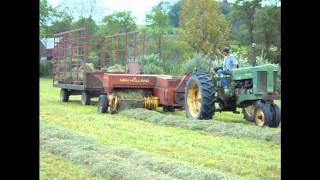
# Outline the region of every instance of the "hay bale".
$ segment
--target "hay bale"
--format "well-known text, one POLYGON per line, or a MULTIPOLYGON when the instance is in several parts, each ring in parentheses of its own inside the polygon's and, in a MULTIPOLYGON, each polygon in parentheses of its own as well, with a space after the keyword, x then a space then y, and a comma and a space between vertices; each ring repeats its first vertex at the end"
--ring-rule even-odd
POLYGON ((132 99, 143 100, 145 96, 149 96, 151 95, 148 91, 141 89, 125 89, 117 91, 114 93, 119 97, 123 99, 132 99))
POLYGON ((93 63, 84 63, 86 64, 82 65, 82 70, 83 68, 84 72, 95 72, 96 70, 95 71, 93 63))
POLYGON ((120 99, 120 106, 119 111, 127 109, 138 108, 143 108, 144 106, 144 97, 147 96, 151 96, 151 91, 140 89, 125 89, 117 91, 115 93, 120 99))
MULTIPOLYGON (((79 68, 79 80, 82 81, 83 81, 84 77, 84 73, 89 72, 95 72, 96 70, 95 71, 94 67, 92 63, 86 63, 82 65, 79 68)), ((71 71, 72 80, 75 81, 77 80, 77 67, 73 67, 71 71)))
POLYGON ((135 108, 144 108, 144 102, 143 98, 142 100, 132 100, 124 99, 120 99, 119 106, 119 111, 121 111, 126 109, 135 108))
POLYGON ((126 72, 126 70, 125 66, 124 66, 120 64, 115 64, 109 67, 105 67, 101 69, 104 69, 104 72, 106 69, 106 72, 126 72))

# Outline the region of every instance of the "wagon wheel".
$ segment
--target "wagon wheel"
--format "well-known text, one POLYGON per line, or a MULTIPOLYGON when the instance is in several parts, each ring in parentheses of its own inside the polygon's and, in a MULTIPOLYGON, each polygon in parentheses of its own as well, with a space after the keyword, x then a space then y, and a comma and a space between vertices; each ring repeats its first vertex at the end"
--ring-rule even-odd
POLYGON ((68 93, 67 89, 61 89, 60 92, 60 101, 63 102, 68 102, 69 100, 69 91, 68 93))
POLYGON ((81 98, 81 104, 84 105, 90 105, 90 100, 91 98, 89 93, 84 91, 83 93, 82 91, 81 98))

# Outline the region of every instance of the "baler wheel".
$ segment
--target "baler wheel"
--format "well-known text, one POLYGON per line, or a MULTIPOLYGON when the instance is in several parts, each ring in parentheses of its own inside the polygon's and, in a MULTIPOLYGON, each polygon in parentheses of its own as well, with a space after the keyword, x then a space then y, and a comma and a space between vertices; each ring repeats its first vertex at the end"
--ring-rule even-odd
POLYGON ((110 107, 110 112, 113 114, 118 112, 120 103, 120 98, 119 100, 118 96, 113 96, 111 100, 110 107))
POLYGON ((100 95, 98 99, 98 112, 101 113, 107 113, 108 111, 108 106, 109 104, 108 100, 107 95, 100 95))
POLYGON ((205 73, 195 73, 190 76, 190 77, 186 84, 185 91, 185 106, 186 112, 188 117, 201 120, 204 119, 211 119, 214 114, 215 110, 215 90, 214 85, 212 79, 210 75, 205 73))
POLYGON ((63 102, 68 102, 69 100, 69 91, 68 93, 67 89, 61 89, 60 92, 60 101, 63 102))

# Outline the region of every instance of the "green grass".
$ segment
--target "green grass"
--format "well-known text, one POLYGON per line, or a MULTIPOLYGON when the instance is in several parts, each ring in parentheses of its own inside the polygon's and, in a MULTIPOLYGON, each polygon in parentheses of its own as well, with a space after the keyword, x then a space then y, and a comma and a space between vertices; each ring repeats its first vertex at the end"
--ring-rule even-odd
POLYGON ((96 179, 98 178, 89 175, 87 170, 83 167, 70 161, 53 154, 42 150, 40 152, 40 179, 46 180, 57 179, 68 179, 73 180, 86 179, 91 180, 96 179))
POLYGON ((41 139, 40 137, 41 144, 41 148, 51 153, 57 154, 75 163, 85 166, 90 174, 99 177, 110 179, 125 179, 129 178, 140 179, 173 179, 177 178, 182 179, 182 178, 191 179, 202 179, 206 178, 213 179, 225 179, 226 175, 217 171, 206 171, 190 164, 175 162, 173 160, 154 157, 149 154, 132 148, 107 146, 103 145, 96 141, 96 139, 80 135, 66 128, 58 128, 42 123, 41 124, 40 129, 41 139))
MULTIPOLYGON (((96 106, 83 106, 79 104, 80 96, 71 96, 69 103, 62 103, 58 101, 59 97, 59 88, 53 88, 51 79, 40 79, 40 119, 42 123, 58 128, 66 128, 83 136, 93 138, 101 145, 108 146, 131 148, 149 154, 155 158, 166 159, 170 159, 176 162, 193 164, 191 165, 205 171, 217 171, 241 177, 245 179, 280 179, 280 146, 271 142, 263 141, 252 138, 241 138, 224 135, 217 136, 201 131, 196 131, 178 127, 172 127, 160 126, 154 123, 139 121, 124 115, 98 114, 96 106)), ((250 124, 243 124, 247 126, 253 126, 250 124)), ((280 131, 279 127, 276 131, 280 131)))
POLYGON ((270 141, 277 144, 280 144, 280 128, 271 128, 265 127, 263 128, 253 125, 250 126, 239 123, 229 123, 221 121, 213 120, 206 121, 192 120, 182 116, 176 115, 166 115, 155 111, 151 111, 144 109, 128 109, 118 113, 128 117, 148 122, 152 122, 157 124, 174 127, 179 127, 187 129, 204 131, 210 134, 215 135, 221 135, 234 137, 241 138, 245 137, 246 138, 254 138, 256 139, 270 141))
MULTIPOLYGON (((238 114, 235 114, 231 112, 216 112, 213 119, 218 121, 231 122, 237 123, 241 123, 246 125, 255 126, 255 124, 251 122, 246 121, 242 113, 238 114)), ((186 117, 186 115, 185 111, 176 110, 175 112, 164 112, 163 113, 162 108, 158 108, 158 112, 166 114, 177 115, 182 117, 186 117)), ((281 107, 281 100, 276 100, 273 102, 281 107)), ((237 111, 242 112, 242 110, 241 108, 237 108, 237 111)), ((217 107, 218 107, 217 103, 216 106, 217 107)))

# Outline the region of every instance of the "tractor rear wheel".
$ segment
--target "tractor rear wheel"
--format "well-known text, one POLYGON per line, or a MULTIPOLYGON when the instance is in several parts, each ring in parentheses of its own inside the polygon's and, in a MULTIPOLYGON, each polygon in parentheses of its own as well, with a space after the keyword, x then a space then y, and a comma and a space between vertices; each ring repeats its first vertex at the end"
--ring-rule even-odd
POLYGON ((215 90, 213 82, 211 76, 205 73, 195 73, 190 76, 190 77, 186 84, 185 91, 185 107, 187 116, 191 118, 203 120, 201 119, 211 119, 214 114, 215 110, 215 90))
POLYGON ((82 91, 81 100, 81 104, 84 105, 90 105, 90 100, 91 98, 88 92, 84 91, 83 93, 82 91))
POLYGON ((108 111, 108 106, 109 104, 108 100, 107 95, 100 95, 98 99, 98 112, 101 113, 107 113, 108 111))
POLYGON ((60 101, 63 102, 68 102, 69 100, 69 91, 68 93, 67 89, 61 89, 60 92, 60 101))

